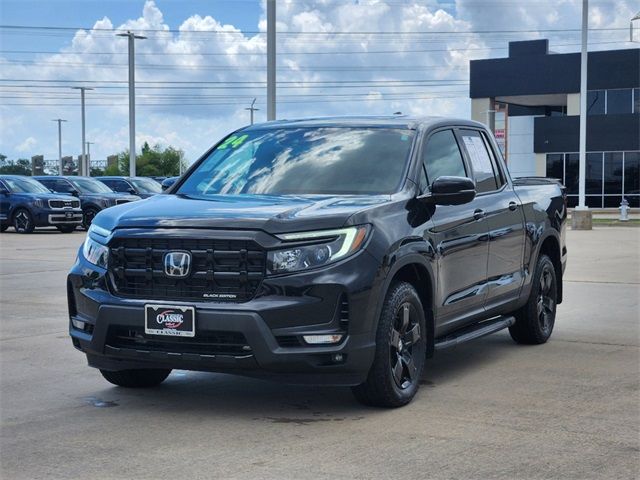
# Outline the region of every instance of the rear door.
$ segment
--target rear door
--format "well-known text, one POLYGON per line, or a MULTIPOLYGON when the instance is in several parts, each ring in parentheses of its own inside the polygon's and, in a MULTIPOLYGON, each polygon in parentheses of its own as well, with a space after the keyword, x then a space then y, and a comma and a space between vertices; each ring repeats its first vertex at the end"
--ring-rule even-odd
MULTIPOLYGON (((485 219, 477 214, 480 207, 479 202, 475 200, 467 204, 451 206, 436 205, 432 217, 432 223, 425 232, 425 236, 435 247, 437 258, 436 296, 434 306, 437 321, 436 328, 436 335, 442 335, 461 326, 475 316, 482 314, 486 292, 488 245, 488 229, 485 219)), ((432 133, 427 139, 422 151, 423 169, 420 189, 425 192, 431 183, 440 176, 459 176, 472 178, 470 170, 463 157, 461 147, 453 129, 447 128, 432 133)))
POLYGON ((485 131, 473 129, 459 129, 458 134, 473 172, 476 183, 478 205, 485 217, 489 235, 489 252, 487 270, 487 294, 485 306, 488 310, 518 298, 519 291, 524 279, 523 270, 524 226, 520 202, 507 178, 507 174, 502 169, 497 159, 496 152, 485 131))

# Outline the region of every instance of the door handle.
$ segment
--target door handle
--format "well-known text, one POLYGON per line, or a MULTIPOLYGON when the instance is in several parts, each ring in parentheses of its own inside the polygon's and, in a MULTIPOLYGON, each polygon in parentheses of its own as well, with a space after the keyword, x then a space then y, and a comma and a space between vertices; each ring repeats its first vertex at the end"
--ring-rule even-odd
POLYGON ((484 218, 485 217, 485 213, 484 210, 480 209, 476 209, 474 212, 473 217, 476 220, 480 220, 484 218))
POLYGON ((517 210, 518 206, 518 205, 515 201, 511 201, 508 206, 509 210, 513 211, 517 210))

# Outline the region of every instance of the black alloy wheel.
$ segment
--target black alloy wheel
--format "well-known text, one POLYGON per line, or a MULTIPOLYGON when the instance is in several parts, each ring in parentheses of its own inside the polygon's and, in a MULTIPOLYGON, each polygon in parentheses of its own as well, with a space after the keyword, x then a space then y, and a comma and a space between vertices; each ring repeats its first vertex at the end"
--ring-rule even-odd
MULTIPOLYGON (((414 359, 414 347, 421 338, 421 332, 419 320, 414 306, 410 303, 403 303, 396 313, 394 324, 390 336, 390 350, 389 348, 391 373, 394 380, 399 388, 404 390, 408 388, 417 381, 417 368, 414 359)), ((417 353, 424 355, 424 349, 415 349, 423 351, 417 353)))
POLYGON ((15 231, 19 233, 32 233, 35 227, 32 216, 28 210, 24 209, 20 209, 15 212, 13 219, 14 221, 13 223, 15 231))
POLYGON ((90 207, 83 211, 83 220, 82 224, 85 229, 89 228, 94 218, 97 214, 100 211, 94 208, 90 207))

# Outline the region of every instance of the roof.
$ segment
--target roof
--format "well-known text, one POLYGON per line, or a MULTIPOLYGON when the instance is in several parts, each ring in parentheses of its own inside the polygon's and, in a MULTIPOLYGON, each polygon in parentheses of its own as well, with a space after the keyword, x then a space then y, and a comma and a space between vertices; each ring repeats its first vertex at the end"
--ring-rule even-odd
POLYGON ((451 124, 476 126, 481 125, 476 122, 464 119, 443 117, 427 116, 422 117, 403 115, 391 115, 387 116, 347 116, 317 117, 297 119, 285 119, 256 124, 247 127, 242 130, 258 130, 278 128, 311 127, 378 127, 397 128, 416 129, 420 126, 425 127, 437 126, 442 124, 447 125, 451 124))

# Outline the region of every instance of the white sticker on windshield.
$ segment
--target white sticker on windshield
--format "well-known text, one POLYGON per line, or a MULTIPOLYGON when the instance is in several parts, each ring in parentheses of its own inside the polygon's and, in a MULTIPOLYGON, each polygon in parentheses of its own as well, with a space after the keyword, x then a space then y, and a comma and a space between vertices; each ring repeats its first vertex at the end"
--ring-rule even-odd
POLYGON ((475 136, 463 136, 463 140, 470 157, 474 169, 478 172, 487 173, 492 175, 494 174, 490 159, 482 138, 475 136))

